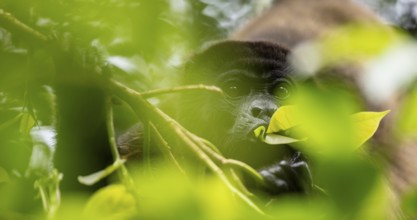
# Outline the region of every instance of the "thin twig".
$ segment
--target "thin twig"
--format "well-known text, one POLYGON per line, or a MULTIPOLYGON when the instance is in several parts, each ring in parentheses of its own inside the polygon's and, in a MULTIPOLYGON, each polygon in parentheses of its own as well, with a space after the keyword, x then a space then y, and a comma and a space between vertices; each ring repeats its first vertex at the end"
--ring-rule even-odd
POLYGON ((206 90, 212 92, 216 92, 220 94, 223 94, 223 91, 219 88, 215 86, 209 86, 201 84, 197 85, 191 85, 176 87, 164 89, 160 89, 142 92, 139 94, 146 98, 154 96, 172 93, 188 91, 197 90, 206 90))
POLYGON ((242 180, 233 168, 229 168, 228 170, 230 173, 231 178, 235 183, 238 188, 246 195, 250 197, 254 197, 254 194, 248 190, 246 186, 244 184, 242 180))
POLYGON ((155 126, 151 123, 150 122, 150 126, 155 134, 156 139, 158 142, 157 146, 161 146, 160 148, 164 155, 166 155, 168 159, 169 160, 173 163, 174 163, 181 173, 186 174, 186 173, 177 160, 171 151, 171 147, 169 145, 162 136, 155 126))
POLYGON ((2 9, 0 9, 0 24, 5 27, 7 28, 11 28, 30 36, 37 41, 46 42, 48 41, 48 37, 32 28, 27 25, 19 20, 9 13, 5 11, 2 9))
POLYGON ((216 165, 204 151, 196 144, 192 141, 192 139, 186 137, 184 131, 179 127, 175 128, 181 139, 185 142, 187 146, 189 146, 194 153, 207 165, 212 172, 214 172, 231 191, 245 202, 256 211, 261 214, 265 214, 257 205, 242 192, 235 187, 229 180, 226 175, 220 167, 216 165))
POLYGON ((150 173, 151 173, 152 169, 151 160, 151 144, 150 127, 150 123, 148 120, 147 122, 143 122, 144 130, 143 136, 144 136, 143 140, 143 144, 142 151, 143 149, 142 156, 143 162, 145 166, 145 170, 150 173))
MULTIPOLYGON (((234 186, 238 188, 241 192, 247 196, 252 196, 254 195, 250 192, 248 190, 244 185, 242 181, 235 172, 234 167, 230 166, 229 166, 225 163, 228 159, 223 156, 216 146, 215 146, 210 142, 209 141, 199 137, 187 131, 185 131, 189 138, 193 140, 199 147, 220 165, 225 167, 225 170, 229 171, 230 173, 231 178, 229 178, 235 182, 234 186)), ((238 167, 240 171, 247 171, 251 176, 252 172, 248 172, 245 168, 241 167, 238 167)), ((254 169, 245 164, 248 168, 253 170, 254 169)))
POLYGON ((139 203, 139 198, 134 182, 130 176, 128 171, 124 163, 125 162, 121 157, 119 153, 116 141, 114 128, 113 117, 112 98, 109 96, 106 101, 106 123, 108 136, 112 154, 113 155, 114 163, 116 163, 120 162, 120 166, 114 168, 117 169, 117 170, 121 180, 124 184, 129 192, 132 194, 136 201, 136 205, 140 204, 139 203))
POLYGON ((116 161, 121 159, 118 149, 115 137, 115 134, 113 122, 113 117, 112 102, 110 97, 108 97, 106 101, 106 124, 109 141, 110 146, 112 155, 113 155, 113 159, 116 161))
MULTIPOLYGON (((265 182, 262 176, 253 168, 245 163, 242 162, 237 160, 225 158, 223 155, 221 155, 215 146, 206 140, 204 140, 203 145, 201 145, 202 149, 211 156, 224 165, 237 168, 244 171, 248 173, 255 178, 256 181, 262 184, 265 182)), ((203 139, 191 133, 188 134, 194 139, 201 139, 199 140, 203 139)))

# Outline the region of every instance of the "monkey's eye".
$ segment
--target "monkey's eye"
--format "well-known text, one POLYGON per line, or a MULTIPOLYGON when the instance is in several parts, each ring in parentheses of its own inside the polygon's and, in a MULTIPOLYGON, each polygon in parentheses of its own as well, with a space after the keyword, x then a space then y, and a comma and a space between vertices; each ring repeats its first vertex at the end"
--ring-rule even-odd
POLYGON ((281 100, 285 100, 289 98, 291 95, 291 87, 292 87, 291 83, 285 80, 286 81, 281 81, 279 82, 275 85, 273 93, 277 99, 281 100))
POLYGON ((245 88, 240 81, 234 80, 229 80, 231 81, 226 81, 222 86, 223 91, 229 96, 233 98, 234 98, 246 95, 245 92, 246 94, 245 88))

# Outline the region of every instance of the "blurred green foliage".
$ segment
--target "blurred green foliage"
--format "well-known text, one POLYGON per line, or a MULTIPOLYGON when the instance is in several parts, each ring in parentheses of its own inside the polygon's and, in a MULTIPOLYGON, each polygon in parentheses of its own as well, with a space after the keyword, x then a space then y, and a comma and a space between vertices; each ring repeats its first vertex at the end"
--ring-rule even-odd
MULTIPOLYGON (((152 161, 151 170, 140 166, 135 169, 118 173, 91 187, 81 185, 77 180, 78 176, 93 173, 112 164, 111 147, 109 141, 109 131, 106 127, 106 99, 108 92, 101 78, 115 79, 139 91, 176 85, 178 67, 201 45, 210 41, 223 38, 246 17, 252 15, 260 3, 256 1, 237 1, 233 3, 217 0, 44 0, 31 1, 15 0, 1 0, 0 9, 10 13, 21 21, 59 44, 53 46, 34 41, 29 33, 17 30, 3 19, 0 19, 0 219, 258 219, 336 219, 386 219, 391 207, 383 168, 377 158, 371 159, 367 148, 351 152, 353 129, 343 122, 344 116, 361 111, 364 107, 356 92, 340 90, 341 82, 332 82, 326 91, 306 84, 300 91, 300 104, 311 113, 304 118, 315 126, 308 128, 313 141, 299 148, 305 149, 314 160, 314 183, 324 191, 307 197, 252 198, 268 215, 261 215, 240 200, 215 175, 199 175, 191 172, 186 175, 171 163, 152 161), (94 63, 109 62, 113 71, 96 70, 94 63), (319 148, 335 151, 328 154, 320 154, 319 148), (92 75, 86 70, 101 72, 100 76, 92 75), (232 15, 239 15, 234 21, 232 15)), ((395 35, 387 35, 379 29, 348 27, 330 41, 320 42, 325 62, 352 56, 359 60, 379 55, 402 38, 395 35), (341 49, 335 54, 335 48, 341 49)), ((405 98, 399 125, 401 135, 416 136, 416 89, 410 89, 405 98)), ((116 133, 121 133, 138 119, 126 104, 114 103, 116 133)), ((416 193, 411 193, 401 204, 410 216, 417 216, 416 193)), ((195 165, 183 165, 182 170, 196 170, 195 165)), ((149 100, 158 104, 160 98, 149 100)))

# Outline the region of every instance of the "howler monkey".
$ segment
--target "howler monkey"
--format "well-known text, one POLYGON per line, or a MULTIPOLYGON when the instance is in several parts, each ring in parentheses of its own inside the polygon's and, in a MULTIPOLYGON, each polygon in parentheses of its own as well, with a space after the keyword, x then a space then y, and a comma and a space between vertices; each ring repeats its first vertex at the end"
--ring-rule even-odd
MULTIPOLYGON (((183 94, 179 100, 179 105, 177 120, 193 132, 214 143, 226 157, 240 160, 256 168, 269 184, 264 190, 273 195, 288 192, 309 192, 312 187, 311 175, 305 158, 298 152, 290 148, 269 146, 255 139, 253 135, 253 130, 260 125, 267 125, 273 113, 291 97, 295 86, 293 72, 288 60, 290 50, 297 45, 320 36, 333 28, 350 23, 378 23, 377 19, 370 13, 348 0, 276 0, 271 8, 257 18, 245 25, 228 40, 216 43, 203 50, 191 58, 185 66, 182 83, 186 85, 191 84, 203 84, 219 86, 225 93, 224 97, 209 93, 199 94, 183 94)), ((129 138, 122 137, 122 149, 129 138)))
POLYGON ((218 146, 226 157, 240 160, 254 167, 259 169, 260 174, 264 176, 269 185, 265 190, 272 194, 277 194, 285 192, 305 192, 311 189, 311 180, 308 166, 300 154, 290 148, 272 146, 261 142, 254 137, 253 130, 261 125, 267 126, 273 113, 290 99, 295 86, 291 73, 291 69, 287 61, 289 50, 276 44, 265 42, 252 42, 224 41, 211 46, 191 59, 185 67, 183 84, 201 84, 214 85, 222 89, 225 94, 223 98, 216 94, 206 93, 198 95, 192 94, 184 94, 180 99, 180 109, 178 119, 184 126, 196 134, 206 138, 218 146))

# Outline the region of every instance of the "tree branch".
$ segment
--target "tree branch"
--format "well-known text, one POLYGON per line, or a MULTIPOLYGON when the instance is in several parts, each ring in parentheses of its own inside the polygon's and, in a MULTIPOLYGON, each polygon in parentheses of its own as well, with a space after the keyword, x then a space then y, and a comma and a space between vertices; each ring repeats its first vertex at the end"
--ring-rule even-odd
POLYGON ((12 32, 16 31, 28 36, 34 40, 39 41, 44 43, 48 41, 48 37, 32 28, 27 25, 19 20, 9 13, 5 11, 2 9, 0 9, 0 24, 5 28, 11 31, 12 32))
POLYGON ((190 85, 177 87, 164 89, 160 89, 142 92, 140 94, 145 97, 147 98, 153 96, 166 94, 171 93, 181 92, 193 90, 206 90, 212 92, 216 92, 223 95, 223 91, 219 88, 215 86, 209 86, 201 84, 197 85, 190 85))

